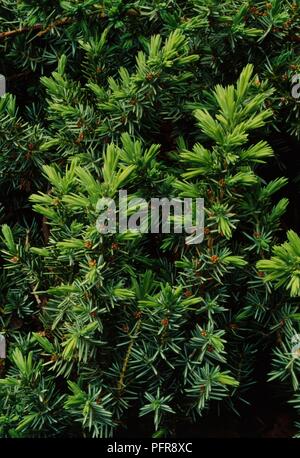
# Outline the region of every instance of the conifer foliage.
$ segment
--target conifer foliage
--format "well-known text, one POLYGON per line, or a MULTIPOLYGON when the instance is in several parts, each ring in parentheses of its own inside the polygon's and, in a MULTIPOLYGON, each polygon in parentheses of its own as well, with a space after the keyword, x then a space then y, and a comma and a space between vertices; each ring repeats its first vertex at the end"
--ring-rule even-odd
POLYGON ((279 128, 299 137, 299 107, 291 95, 289 78, 299 68, 299 1, 175 1, 71 0, 67 1, 3 0, 0 7, 0 71, 7 76, 9 92, 0 99, 0 196, 2 204, 0 333, 6 338, 7 359, 0 359, 0 437, 115 437, 132 423, 145 425, 146 434, 161 437, 176 435, 176 424, 198 421, 211 410, 238 412, 241 406, 249 401, 249 388, 256 383, 255 367, 262 354, 273 366, 263 379, 282 386, 282 397, 300 411, 300 345, 298 299, 300 292, 300 238, 292 229, 284 235, 281 221, 289 203, 283 192, 289 180, 282 176, 266 180, 260 170, 274 162, 274 152, 267 139, 279 128), (126 189, 129 203, 133 198, 205 198, 204 240, 198 244, 188 244, 184 234, 158 234, 131 232, 101 234, 97 227, 99 198, 117 199, 119 191, 126 189))

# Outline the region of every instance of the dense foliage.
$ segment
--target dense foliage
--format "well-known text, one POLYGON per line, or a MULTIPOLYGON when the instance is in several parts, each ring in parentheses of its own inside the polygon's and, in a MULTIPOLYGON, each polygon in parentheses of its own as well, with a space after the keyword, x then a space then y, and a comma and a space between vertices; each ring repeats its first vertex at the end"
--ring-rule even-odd
POLYGON ((286 147, 272 140, 275 135, 287 135, 296 145, 300 136, 299 105, 292 95, 292 76, 300 72, 300 0, 267 2, 199 0, 177 1, 71 0, 67 1, 3 0, 0 6, 0 72, 7 77, 8 93, 0 99, 0 189, 2 233, 0 332, 6 338, 8 357, 0 361, 0 437, 80 436, 105 437, 118 434, 131 423, 144 422, 155 437, 175 435, 177 423, 197 421, 211 409, 239 411, 242 404, 249 402, 249 388, 257 382, 257 361, 265 357, 266 365, 263 381, 278 384, 281 398, 294 404, 296 415, 300 410, 300 346, 298 300, 300 292, 300 239, 292 227, 285 236, 282 222, 288 205, 286 177, 267 173, 277 163, 284 171, 286 147), (184 234, 142 234, 128 231, 104 236, 97 231, 98 203, 100 197, 116 198, 120 189, 127 189, 129 202, 135 197, 204 198, 206 215, 203 243, 187 244, 184 234))

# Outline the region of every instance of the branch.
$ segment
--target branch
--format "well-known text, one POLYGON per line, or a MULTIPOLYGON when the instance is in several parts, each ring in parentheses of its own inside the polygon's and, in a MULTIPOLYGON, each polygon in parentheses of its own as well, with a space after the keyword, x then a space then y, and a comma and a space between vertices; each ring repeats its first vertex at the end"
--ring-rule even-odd
POLYGON ((9 31, 4 32, 0 32, 0 40, 3 39, 13 37, 17 35, 29 32, 38 31, 37 36, 38 37, 42 36, 52 30, 53 28, 61 26, 75 22, 75 19, 67 17, 68 18, 65 18, 59 19, 50 24, 49 24, 45 29, 43 24, 36 24, 33 26, 20 28, 9 31))
POLYGON ((124 381, 126 372, 130 357, 131 353, 136 337, 137 336, 141 326, 141 319, 139 319, 138 323, 137 323, 135 335, 131 340, 128 347, 123 364, 119 380, 117 386, 117 390, 120 396, 125 386, 124 381))
MULTIPOLYGON (((69 17, 59 19, 49 24, 45 29, 43 24, 36 24, 33 26, 20 28, 4 32, 0 32, 0 40, 7 38, 13 37, 17 35, 25 33, 34 31, 38 31, 37 36, 38 38, 49 32, 56 27, 63 26, 71 23, 75 23, 76 19, 69 17)), ((105 19, 107 16, 104 11, 94 11, 87 16, 91 16, 98 15, 101 19, 105 19)), ((138 11, 131 9, 127 11, 126 16, 135 16, 140 14, 138 11)))

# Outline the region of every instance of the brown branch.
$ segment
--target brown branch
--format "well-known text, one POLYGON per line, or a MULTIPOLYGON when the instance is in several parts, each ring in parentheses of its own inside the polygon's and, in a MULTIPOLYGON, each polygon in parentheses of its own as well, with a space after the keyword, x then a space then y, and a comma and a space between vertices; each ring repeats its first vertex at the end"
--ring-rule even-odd
MULTIPOLYGON (((34 31, 38 31, 36 37, 40 37, 49 32, 56 27, 58 27, 73 23, 78 19, 69 17, 64 18, 55 20, 51 23, 45 28, 43 24, 36 24, 30 27, 29 26, 8 31, 4 32, 0 32, 0 40, 11 37, 21 34, 34 31)), ((107 17, 106 13, 102 10, 98 10, 92 12, 88 14, 89 17, 97 15, 100 19, 104 19, 107 17)), ((133 15, 128 10, 127 15, 133 15)))
POLYGON ((36 26, 30 27, 26 27, 0 33, 0 39, 8 38, 13 36, 31 31, 35 30, 39 30, 43 27, 39 24, 34 25, 36 26))
POLYGON ((3 39, 13 37, 17 35, 25 33, 30 32, 38 31, 37 36, 38 37, 42 36, 52 30, 53 28, 61 26, 75 22, 75 19, 67 17, 68 18, 59 19, 50 24, 49 24, 45 29, 43 24, 36 24, 33 26, 20 28, 4 32, 0 32, 0 40, 3 39))
POLYGON ((117 384, 117 388, 119 395, 121 394, 125 386, 124 382, 127 369, 129 361, 131 354, 132 348, 134 344, 136 337, 137 336, 141 326, 141 320, 140 318, 136 326, 135 336, 133 336, 130 342, 126 353, 121 372, 119 380, 117 384))
POLYGON ((7 83, 8 82, 16 80, 27 76, 32 75, 32 71, 31 70, 27 70, 23 72, 18 74, 12 75, 6 78, 7 83))
POLYGON ((75 19, 69 18, 63 18, 63 19, 55 21, 51 24, 45 29, 40 31, 37 35, 39 37, 40 37, 49 32, 54 28, 56 27, 63 26, 67 24, 74 23, 75 21, 75 19))

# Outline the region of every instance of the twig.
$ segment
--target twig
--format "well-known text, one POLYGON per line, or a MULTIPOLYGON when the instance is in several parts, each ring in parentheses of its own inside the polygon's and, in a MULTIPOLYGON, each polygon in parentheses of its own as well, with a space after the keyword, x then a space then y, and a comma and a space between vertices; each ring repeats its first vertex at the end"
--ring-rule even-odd
POLYGON ((26 27, 0 33, 0 39, 8 38, 19 34, 25 33, 30 31, 39 30, 43 27, 42 26, 41 24, 37 24, 31 27, 26 27))
POLYGON ((36 284, 32 290, 32 293, 36 301, 38 306, 41 307, 42 305, 42 301, 38 295, 36 293, 37 286, 36 284))
POLYGON ((136 329, 136 333, 134 337, 132 337, 127 350, 123 364, 122 370, 121 371, 120 378, 117 385, 117 389, 119 393, 119 394, 123 391, 125 384, 124 386, 124 381, 126 372, 130 357, 135 338, 139 331, 141 324, 141 319, 140 319, 137 325, 136 329))
MULTIPOLYGON (((43 24, 36 24, 30 27, 29 26, 8 31, 4 32, 0 32, 0 40, 3 39, 12 37, 21 34, 34 31, 38 31, 36 37, 40 37, 49 32, 56 27, 58 27, 73 23, 78 19, 69 17, 64 18, 55 20, 51 23, 45 28, 43 24)), ((97 15, 102 19, 104 19, 108 16, 102 11, 97 11, 92 12, 88 14, 89 17, 97 15)))
POLYGON ((67 17, 68 18, 65 18, 59 19, 50 24, 49 24, 45 29, 43 24, 36 24, 33 26, 20 28, 4 32, 0 32, 0 40, 3 39, 13 37, 17 35, 29 32, 38 31, 37 36, 38 37, 40 37, 52 30, 52 29, 56 27, 63 26, 70 23, 75 22, 75 19, 67 17))

